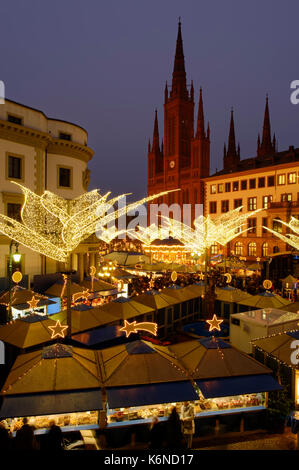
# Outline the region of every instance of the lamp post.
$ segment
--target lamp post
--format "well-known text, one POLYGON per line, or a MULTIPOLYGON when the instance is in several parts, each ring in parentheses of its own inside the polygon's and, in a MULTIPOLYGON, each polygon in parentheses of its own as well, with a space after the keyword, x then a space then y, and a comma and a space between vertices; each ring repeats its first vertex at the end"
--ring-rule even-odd
POLYGON ((13 260, 15 263, 19 263, 21 259, 21 255, 18 251, 19 243, 18 243, 13 240, 12 239, 10 243, 9 256, 9 266, 8 270, 9 286, 9 296, 8 317, 8 321, 11 321, 12 317, 12 282, 13 260), (15 252, 13 255, 13 246, 15 246, 15 252))

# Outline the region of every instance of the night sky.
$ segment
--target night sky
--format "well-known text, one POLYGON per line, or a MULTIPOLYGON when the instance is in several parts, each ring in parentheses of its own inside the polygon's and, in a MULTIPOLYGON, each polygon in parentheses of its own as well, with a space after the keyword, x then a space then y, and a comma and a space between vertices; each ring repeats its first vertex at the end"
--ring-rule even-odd
POLYGON ((181 15, 187 82, 193 78, 197 103, 200 85, 202 86, 206 121, 210 120, 211 134, 211 171, 222 168, 223 143, 227 140, 231 105, 235 112, 236 139, 241 143, 241 159, 256 155, 257 134, 262 132, 262 127, 266 92, 269 96, 271 128, 276 134, 279 150, 287 149, 291 144, 299 148, 299 107, 290 103, 290 82, 299 78, 299 35, 298 30, 299 0, 211 0, 207 1, 191 0, 110 0, 1 0, 0 52, 1 56, 0 79, 5 82, 7 98, 41 110, 48 116, 77 123, 89 132, 89 145, 96 152, 89 166, 92 171, 90 190, 95 187, 115 193, 133 192, 135 198, 146 194, 147 174, 147 143, 153 132, 154 108, 158 109, 160 132, 162 138, 164 88, 166 80, 171 81, 177 31, 177 18, 181 15))

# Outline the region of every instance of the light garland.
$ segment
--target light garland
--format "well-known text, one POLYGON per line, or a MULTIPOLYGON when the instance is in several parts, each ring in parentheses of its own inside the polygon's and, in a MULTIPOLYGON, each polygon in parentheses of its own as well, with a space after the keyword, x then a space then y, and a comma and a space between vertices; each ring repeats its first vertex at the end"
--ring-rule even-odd
POLYGON ((67 200, 50 192, 46 191, 40 196, 19 183, 13 182, 21 189, 25 197, 21 212, 22 223, 0 213, 0 232, 30 249, 57 261, 66 262, 71 252, 85 239, 97 231, 99 240, 103 235, 104 241, 110 240, 124 231, 112 231, 106 228, 107 224, 126 214, 127 212, 135 210, 143 204, 164 195, 170 191, 165 191, 158 194, 144 198, 136 202, 127 205, 115 211, 114 205, 126 195, 122 195, 108 200, 109 192, 103 196, 96 190, 84 194, 72 200, 67 200))
POLYGON ((296 234, 288 234, 284 235, 274 230, 264 226, 263 228, 267 230, 282 240, 289 245, 293 247, 297 250, 299 250, 299 220, 294 217, 291 217, 291 219, 289 223, 287 223, 277 219, 274 221, 279 222, 284 225, 295 233, 296 234))

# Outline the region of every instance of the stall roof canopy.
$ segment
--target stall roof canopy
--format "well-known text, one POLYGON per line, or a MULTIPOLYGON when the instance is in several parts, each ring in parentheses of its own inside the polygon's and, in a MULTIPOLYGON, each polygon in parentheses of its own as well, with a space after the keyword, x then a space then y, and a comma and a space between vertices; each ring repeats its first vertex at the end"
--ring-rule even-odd
POLYGON ((214 398, 248 394, 273 391, 278 390, 282 390, 283 387, 276 382, 270 374, 261 374, 259 375, 251 375, 240 377, 229 377, 206 380, 196 380, 196 383, 203 394, 205 398, 214 398))
POLYGON ((148 385, 144 385, 133 387, 118 387, 111 389, 107 389, 107 393, 108 403, 110 408, 130 407, 154 404, 159 404, 175 402, 192 401, 199 399, 190 381, 185 382, 167 383, 163 383, 148 385))
POLYGON ((276 324, 298 320, 299 320, 299 315, 295 313, 287 312, 286 311, 273 308, 266 308, 264 309, 260 309, 231 315, 231 319, 236 318, 247 322, 254 323, 261 325, 269 325, 276 324))
POLYGON ((181 302, 186 301, 200 297, 204 292, 204 286, 195 284, 190 285, 185 287, 181 287, 175 286, 163 289, 162 292, 164 294, 175 297, 175 298, 180 300, 181 302))
MULTIPOLYGON (((212 337, 189 341, 172 345, 168 347, 169 349, 189 372, 194 379, 202 379, 226 377, 249 375, 266 374, 272 371, 251 357, 218 338, 212 337)), ((158 349, 159 345, 154 347, 158 349)))
POLYGON ((101 383, 99 378, 97 352, 90 350, 77 348, 58 343, 36 351, 19 355, 16 360, 8 376, 1 392, 2 395, 23 395, 33 393, 49 393, 58 391, 77 390, 97 388, 101 388, 101 383))
POLYGON ((94 279, 92 282, 90 278, 88 278, 80 282, 80 286, 82 286, 87 289, 91 292, 111 291, 115 290, 116 288, 113 284, 103 281, 104 280, 94 279))
POLYGON ((291 360, 292 353, 296 354, 296 347, 295 349, 290 346, 294 339, 299 339, 299 330, 291 331, 270 336, 265 338, 257 339, 253 340, 252 344, 268 354, 269 354, 279 361, 283 362, 291 367, 295 367, 291 360))
POLYGON ((140 295, 133 297, 136 302, 146 305, 150 307, 155 310, 156 310, 171 306, 177 303, 179 303, 182 301, 180 299, 173 296, 174 295, 169 295, 165 293, 162 290, 161 292, 152 290, 140 295))
POLYGON ((103 256, 103 259, 109 261, 116 261, 118 265, 125 266, 135 266, 136 264, 143 263, 148 263, 150 260, 149 256, 146 255, 140 252, 141 253, 135 252, 124 252, 118 251, 120 252, 112 252, 108 254, 103 256))
POLYGON ((17 347, 21 349, 29 348, 38 345, 53 341, 51 337, 53 332, 48 328, 55 325, 57 321, 54 321, 53 317, 49 318, 38 315, 28 315, 28 316, 18 319, 0 327, 0 340, 17 347))
POLYGON ((106 387, 128 386, 167 382, 174 382, 183 381, 188 379, 184 370, 171 352, 163 345, 157 350, 152 343, 138 340, 133 342, 98 351, 101 368, 103 372, 102 380, 106 387))
POLYGON ((239 302, 246 299, 249 299, 253 296, 248 293, 239 289, 229 286, 225 286, 227 287, 221 288, 216 287, 215 291, 217 298, 217 300, 220 300, 226 302, 239 302))
POLYGON ((86 411, 101 410, 103 407, 102 403, 101 390, 87 390, 85 391, 72 391, 65 393, 39 394, 37 395, 33 394, 22 397, 18 396, 8 396, 4 398, 0 411, 0 419, 15 417, 48 415, 52 414, 69 413, 81 411, 86 411))
MULTIPOLYGON (((18 307, 21 305, 23 310, 31 308, 28 302, 34 297, 39 300, 37 307, 40 307, 48 304, 46 302, 48 299, 48 297, 40 294, 28 289, 18 286, 14 286, 12 290, 12 298, 11 305, 20 310, 22 309, 18 307)), ((9 305, 9 290, 1 294, 0 299, 0 304, 9 305)))
MULTIPOLYGON (((60 281, 58 281, 51 286, 51 287, 47 289, 45 293, 48 295, 51 295, 57 297, 62 297, 62 293, 65 298, 67 294, 65 284, 63 280, 60 281)), ((71 282, 70 290, 71 294, 72 295, 83 292, 82 291, 82 287, 74 282, 71 282)))
POLYGON ((252 296, 249 298, 239 301, 238 303, 243 305, 250 306, 258 308, 278 308, 278 309, 291 303, 290 302, 290 301, 276 294, 271 293, 267 291, 261 294, 252 296))
POLYGON ((118 325, 109 325, 111 326, 106 326, 92 330, 72 335, 72 339, 84 345, 91 346, 113 340, 120 337, 125 337, 125 332, 120 330, 121 327, 118 325))
POLYGON ((100 312, 106 313, 114 317, 114 321, 119 320, 123 320, 132 318, 153 312, 153 308, 150 306, 144 305, 137 301, 138 297, 136 298, 129 298, 119 297, 119 298, 111 302, 105 304, 99 307, 100 312))
MULTIPOLYGON (((103 311, 101 307, 81 307, 79 303, 79 305, 71 309, 71 330, 72 334, 74 334, 96 328, 101 326, 107 324, 115 322, 118 319, 107 311, 103 311)), ((68 311, 64 310, 56 314, 50 316, 55 321, 59 320, 62 323, 67 324, 67 312, 68 311)))

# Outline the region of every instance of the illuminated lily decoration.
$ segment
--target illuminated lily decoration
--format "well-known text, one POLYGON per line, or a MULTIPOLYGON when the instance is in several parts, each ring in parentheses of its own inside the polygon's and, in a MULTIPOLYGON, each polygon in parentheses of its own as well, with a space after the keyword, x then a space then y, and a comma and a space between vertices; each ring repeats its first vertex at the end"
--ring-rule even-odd
POLYGON ((289 223, 287 223, 277 219, 274 221, 279 222, 287 227, 295 233, 289 233, 285 235, 279 233, 274 230, 267 227, 262 227, 264 228, 282 240, 289 245, 293 247, 297 250, 299 250, 299 220, 294 217, 291 217, 291 219, 289 223))
POLYGON ((230 241, 242 233, 246 232, 249 228, 242 229, 244 222, 249 218, 256 214, 260 209, 255 211, 243 213, 241 212, 242 207, 237 208, 218 217, 211 218, 209 215, 206 217, 201 215, 194 220, 194 229, 191 227, 176 220, 163 217, 166 226, 173 237, 179 240, 192 251, 200 255, 204 253, 206 249, 217 243, 224 246, 230 241))
MULTIPOLYGON (((138 206, 168 193, 167 191, 148 197, 115 210, 114 205, 126 195, 121 195, 108 200, 109 192, 102 196, 96 189, 71 200, 67 200, 47 190, 40 196, 18 183, 14 183, 21 189, 25 197, 21 212, 21 223, 0 213, 0 232, 32 250, 55 260, 63 262, 67 261, 71 252, 85 239, 97 231, 100 239, 102 231, 104 241, 111 237, 111 232, 108 233, 106 228, 109 223, 131 211, 135 210, 138 206)), ((117 231, 113 233, 117 237, 117 231)))
POLYGON ((145 245, 149 246, 154 240, 167 238, 168 234, 168 229, 159 227, 154 224, 149 225, 151 226, 145 227, 139 226, 139 227, 138 231, 131 230, 127 232, 131 235, 131 236, 139 240, 145 245))

